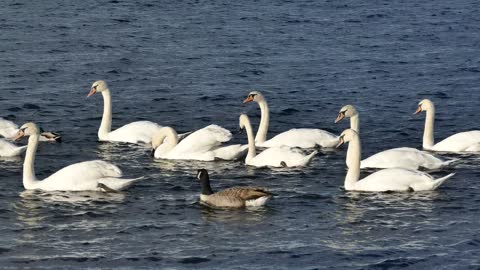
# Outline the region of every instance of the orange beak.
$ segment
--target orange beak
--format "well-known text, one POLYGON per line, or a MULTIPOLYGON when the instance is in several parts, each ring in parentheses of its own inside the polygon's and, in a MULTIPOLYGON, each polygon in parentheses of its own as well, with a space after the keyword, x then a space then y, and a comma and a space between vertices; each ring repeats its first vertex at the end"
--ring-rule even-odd
POLYGON ((252 96, 248 96, 245 100, 244 98, 243 104, 248 103, 254 100, 254 97, 252 96))
POLYGON ((95 94, 96 93, 96 89, 95 88, 91 88, 91 89, 88 95, 86 96, 89 97, 95 94))
POLYGON ((421 106, 418 106, 417 110, 414 112, 415 115, 420 113, 421 111, 422 113, 422 109, 421 106))
POLYGON ((24 132, 25 131, 20 130, 19 131, 15 137, 14 136, 13 140, 16 141, 20 139, 25 135, 24 132))
POLYGON ((340 137, 339 140, 339 142, 336 146, 336 148, 338 148, 344 144, 344 140, 343 137, 340 137))
POLYGON ((335 123, 339 123, 338 122, 345 118, 345 114, 341 112, 340 112, 335 120, 334 124, 335 123))

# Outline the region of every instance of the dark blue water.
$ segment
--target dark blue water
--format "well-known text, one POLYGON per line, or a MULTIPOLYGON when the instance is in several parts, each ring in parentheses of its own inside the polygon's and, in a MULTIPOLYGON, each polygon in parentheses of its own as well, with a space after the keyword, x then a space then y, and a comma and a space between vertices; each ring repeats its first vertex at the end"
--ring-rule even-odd
MULTIPOLYGON (((480 71, 480 1, 448 1, 128 1, 49 1, 5 0, 0 9, 0 116, 22 123, 33 120, 45 129, 62 132, 62 144, 40 144, 36 166, 38 178, 42 178, 71 163, 93 159, 103 159, 117 164, 127 176, 145 175, 146 179, 122 194, 25 192, 21 180, 22 159, 0 161, 0 269, 116 268, 121 269, 399 269, 478 269, 480 265, 480 201, 478 156, 464 156, 455 169, 458 174, 435 192, 397 194, 345 192, 342 188, 345 174, 345 149, 319 154, 308 168, 289 171, 248 168, 241 162, 188 162, 152 161, 147 147, 96 142, 103 104, 101 95, 85 98, 93 81, 103 79, 108 82, 113 94, 114 127, 144 119, 171 126, 183 133, 214 123, 236 131, 240 112, 248 113, 256 125, 260 114, 256 104, 242 105, 242 101, 251 89, 261 90, 268 99, 272 114, 270 136, 293 127, 318 127, 338 133, 348 126, 347 122, 332 124, 339 109, 349 103, 356 105, 361 113, 362 136, 365 156, 389 148, 401 146, 421 147, 424 116, 411 116, 419 100, 430 97, 437 106, 436 138, 440 139, 457 132, 478 128, 480 71), (194 177, 197 168, 209 168, 214 189, 247 184, 268 186, 277 196, 267 207, 256 210, 211 210, 197 203, 200 188, 194 177)), ((235 142, 246 143, 245 135, 236 135, 235 142)))

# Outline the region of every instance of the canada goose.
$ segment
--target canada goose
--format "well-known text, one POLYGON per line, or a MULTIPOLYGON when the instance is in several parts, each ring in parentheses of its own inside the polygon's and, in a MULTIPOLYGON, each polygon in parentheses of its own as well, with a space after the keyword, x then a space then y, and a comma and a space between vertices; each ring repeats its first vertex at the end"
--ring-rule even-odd
POLYGON ((239 208, 253 206, 253 207, 262 206, 274 195, 262 187, 243 187, 239 186, 230 188, 214 193, 211 188, 208 171, 204 169, 199 169, 197 172, 197 178, 200 182, 202 186, 202 191, 200 197, 200 201, 210 206, 218 207, 239 208))

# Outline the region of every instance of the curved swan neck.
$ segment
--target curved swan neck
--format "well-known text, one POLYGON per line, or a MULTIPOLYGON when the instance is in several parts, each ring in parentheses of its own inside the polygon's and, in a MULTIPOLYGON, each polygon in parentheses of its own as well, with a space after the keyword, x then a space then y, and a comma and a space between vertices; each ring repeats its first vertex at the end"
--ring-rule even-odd
POLYGON ((162 144, 166 146, 167 147, 162 147, 162 150, 168 152, 172 150, 178 143, 178 135, 176 131, 173 128, 169 127, 164 127, 160 129, 160 130, 152 139, 152 143, 156 149, 157 148, 162 144))
POLYGON ((359 115, 357 114, 351 117, 350 118, 350 128, 357 132, 359 135, 359 115))
POLYGON ((99 138, 101 138, 105 136, 109 133, 111 132, 112 116, 112 106, 110 90, 108 89, 105 90, 101 92, 103 97, 104 103, 104 110, 102 118, 102 120, 98 133, 99 138))
POLYGON ((28 144, 24 162, 23 171, 23 184, 25 189, 34 189, 38 181, 37 180, 35 176, 34 164, 35 160, 35 155, 37 150, 39 138, 40 135, 36 134, 37 135, 31 135, 28 140, 28 144))
POLYGON ((255 142, 260 143, 266 142, 269 125, 269 108, 267 103, 264 99, 258 102, 261 112, 261 118, 258 130, 255 138, 255 142))
POLYGON ((423 138, 423 148, 428 149, 430 149, 434 144, 434 128, 435 112, 435 108, 433 104, 431 104, 431 108, 430 108, 426 111, 426 115, 424 131, 423 138))
POLYGON ((348 166, 348 171, 346 176, 344 185, 346 190, 353 190, 355 185, 358 181, 360 176, 360 171, 361 149, 361 144, 359 136, 355 136, 349 143, 346 160, 347 168, 348 166))
POLYGON ((245 124, 245 128, 247 133, 248 143, 248 151, 247 156, 245 160, 247 161, 252 159, 256 156, 255 141, 254 139, 252 127, 250 121, 247 119, 246 118, 245 124))

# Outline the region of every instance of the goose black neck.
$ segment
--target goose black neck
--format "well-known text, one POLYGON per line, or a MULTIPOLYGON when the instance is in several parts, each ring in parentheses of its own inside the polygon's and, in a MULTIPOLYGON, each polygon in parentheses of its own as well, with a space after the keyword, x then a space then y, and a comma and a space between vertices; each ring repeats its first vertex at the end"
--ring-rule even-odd
POLYGON ((210 185, 209 176, 207 175, 202 175, 200 179, 202 186, 202 195, 209 195, 213 194, 213 192, 210 185))

